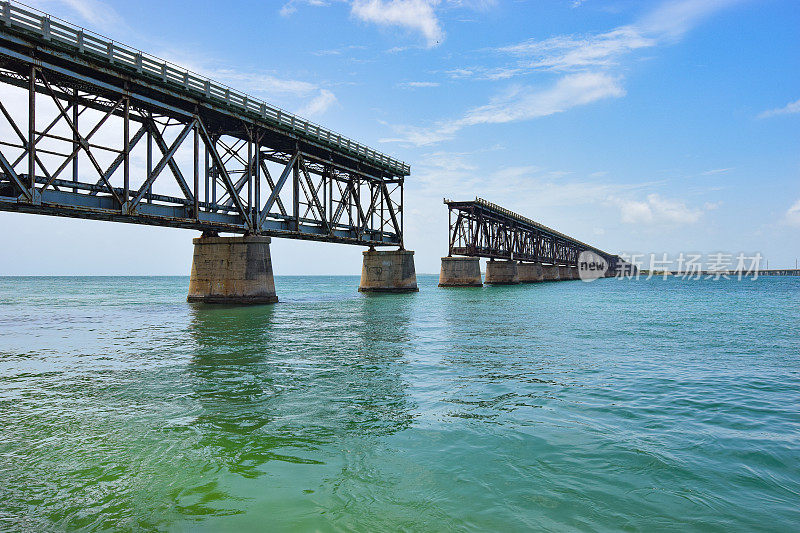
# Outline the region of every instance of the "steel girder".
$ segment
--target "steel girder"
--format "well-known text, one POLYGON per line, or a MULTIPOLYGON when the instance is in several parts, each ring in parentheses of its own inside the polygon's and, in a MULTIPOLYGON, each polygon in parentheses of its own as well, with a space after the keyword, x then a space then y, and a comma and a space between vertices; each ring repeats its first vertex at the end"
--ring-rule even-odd
POLYGON ((257 234, 373 246, 403 244, 403 175, 395 175, 262 122, 121 74, 92 65, 31 43, 0 28, 0 82, 6 87, 0 98, 0 210, 195 229, 203 231, 257 234))
POLYGON ((580 253, 587 250, 596 253, 606 260, 612 271, 617 268, 619 258, 615 255, 604 252, 480 199, 474 201, 456 202, 447 200, 443 202, 448 206, 449 226, 449 255, 481 257, 571 266, 577 266, 580 253))

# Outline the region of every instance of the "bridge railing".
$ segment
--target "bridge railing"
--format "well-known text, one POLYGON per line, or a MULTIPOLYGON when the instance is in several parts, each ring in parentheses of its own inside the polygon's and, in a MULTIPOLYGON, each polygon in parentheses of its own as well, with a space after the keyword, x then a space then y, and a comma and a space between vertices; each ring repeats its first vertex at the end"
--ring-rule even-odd
POLYGON ((310 139, 376 163, 402 176, 410 174, 410 166, 400 161, 266 102, 169 62, 62 20, 23 4, 6 0, 0 2, 0 24, 30 34, 46 42, 55 43, 81 55, 85 55, 113 66, 131 71, 142 77, 181 89, 212 102, 219 103, 310 139))

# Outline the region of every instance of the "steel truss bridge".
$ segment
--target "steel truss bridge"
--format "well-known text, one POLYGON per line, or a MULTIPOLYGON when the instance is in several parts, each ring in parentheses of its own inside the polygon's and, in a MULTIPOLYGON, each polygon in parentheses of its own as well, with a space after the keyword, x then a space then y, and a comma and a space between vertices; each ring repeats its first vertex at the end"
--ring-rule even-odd
POLYGON ((194 229, 205 231, 253 234, 374 246, 403 244, 403 181, 410 172, 409 166, 329 130, 224 85, 15 2, 0 1, 0 83, 4 84, 0 105, 0 210, 194 229))
POLYGON ((449 211, 449 255, 456 255, 543 263, 556 265, 577 266, 580 253, 584 251, 591 251, 603 258, 613 273, 623 263, 618 256, 600 250, 534 221, 480 198, 474 200, 460 202, 444 199, 449 211))

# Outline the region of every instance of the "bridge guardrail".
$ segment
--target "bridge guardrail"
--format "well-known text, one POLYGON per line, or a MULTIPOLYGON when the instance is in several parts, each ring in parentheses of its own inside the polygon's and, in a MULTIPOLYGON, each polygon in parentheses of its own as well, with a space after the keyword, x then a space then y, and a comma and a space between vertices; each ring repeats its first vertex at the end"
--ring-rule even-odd
POLYGON ((0 24, 32 34, 46 42, 53 42, 69 47, 78 53, 106 62, 116 67, 124 67, 138 74, 184 90, 212 101, 219 102, 306 137, 356 155, 390 169, 400 175, 410 175, 410 166, 405 163, 350 139, 312 122, 220 83, 161 59, 50 15, 24 4, 6 0, 0 2, 0 24))

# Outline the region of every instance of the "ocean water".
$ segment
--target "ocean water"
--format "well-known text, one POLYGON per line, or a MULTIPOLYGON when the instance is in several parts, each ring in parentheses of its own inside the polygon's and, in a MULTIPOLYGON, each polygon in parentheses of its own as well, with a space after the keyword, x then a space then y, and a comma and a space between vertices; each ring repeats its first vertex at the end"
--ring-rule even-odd
POLYGON ((419 294, 370 296, 357 293, 358 277, 277 277, 280 304, 255 307, 191 306, 184 301, 189 278, 0 278, 0 529, 4 530, 339 531, 545 530, 798 531, 800 517, 800 278, 762 278, 755 281, 606 280, 467 289, 438 289, 435 276, 420 276, 419 294))

